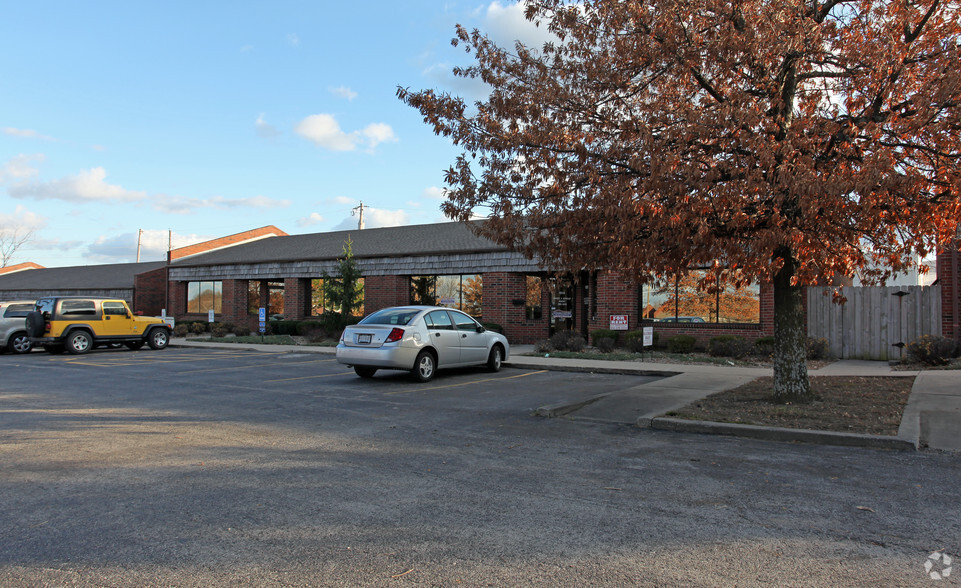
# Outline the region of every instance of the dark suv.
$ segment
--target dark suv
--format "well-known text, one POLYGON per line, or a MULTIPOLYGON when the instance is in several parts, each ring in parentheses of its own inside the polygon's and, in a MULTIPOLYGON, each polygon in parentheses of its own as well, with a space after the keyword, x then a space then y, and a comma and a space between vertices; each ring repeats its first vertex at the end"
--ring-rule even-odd
POLYGON ((50 297, 37 300, 34 311, 29 313, 25 320, 30 341, 51 353, 61 353, 65 350, 73 354, 82 354, 99 345, 122 344, 133 350, 139 349, 146 343, 153 349, 163 349, 168 345, 171 327, 160 318, 136 316, 131 312, 125 301, 118 299, 67 297, 50 297))

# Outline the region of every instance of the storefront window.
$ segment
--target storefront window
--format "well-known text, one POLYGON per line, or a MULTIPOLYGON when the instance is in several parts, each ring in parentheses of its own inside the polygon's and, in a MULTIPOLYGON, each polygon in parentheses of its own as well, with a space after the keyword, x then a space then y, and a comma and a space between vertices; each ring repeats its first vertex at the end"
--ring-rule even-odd
POLYGON ((526 295, 525 316, 527 320, 539 320, 543 317, 542 308, 542 302, 543 298, 542 289, 542 277, 528 275, 526 278, 526 295))
POLYGON ((262 282, 255 280, 248 280, 247 309, 248 315, 255 316, 259 314, 259 309, 261 305, 261 288, 262 282))
POLYGON ((187 302, 186 307, 188 313, 207 313, 211 310, 219 314, 222 310, 222 282, 218 281, 203 281, 199 282, 189 282, 187 285, 187 302))
POLYGON ((704 278, 709 270, 692 270, 685 275, 672 279, 660 280, 642 287, 642 320, 668 322, 701 323, 760 323, 760 291, 757 285, 748 285, 738 288, 733 285, 702 291, 697 290, 697 283, 704 278))
POLYGON ((412 304, 435 305, 455 308, 477 317, 481 316, 483 308, 482 303, 482 275, 441 275, 439 276, 411 276, 410 297, 412 304))
POLYGON ((268 303, 267 312, 268 318, 282 318, 284 314, 284 305, 285 287, 283 281, 267 281, 268 295, 268 303))

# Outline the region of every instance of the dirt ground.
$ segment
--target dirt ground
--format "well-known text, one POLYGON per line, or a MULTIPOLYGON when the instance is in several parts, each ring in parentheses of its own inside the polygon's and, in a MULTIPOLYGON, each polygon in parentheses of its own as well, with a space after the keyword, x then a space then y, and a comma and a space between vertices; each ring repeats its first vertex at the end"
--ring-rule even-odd
POLYGON ((715 394, 672 413, 668 416, 699 420, 881 435, 897 435, 902 415, 914 381, 913 377, 853 377, 818 376, 810 378, 812 390, 818 399, 809 404, 782 404, 771 401, 773 382, 771 377, 761 378, 735 389, 715 394))

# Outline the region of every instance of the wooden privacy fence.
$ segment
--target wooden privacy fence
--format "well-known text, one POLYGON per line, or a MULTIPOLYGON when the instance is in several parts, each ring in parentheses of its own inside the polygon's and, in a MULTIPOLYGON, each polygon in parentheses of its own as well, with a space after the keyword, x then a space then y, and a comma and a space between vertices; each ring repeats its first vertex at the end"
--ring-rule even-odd
POLYGON ((809 337, 827 339, 834 354, 843 359, 896 360, 901 358, 904 346, 923 335, 941 335, 941 296, 940 285, 928 286, 886 287, 853 287, 843 289, 847 300, 843 305, 832 303, 831 287, 810 287, 807 292, 808 332, 809 337))

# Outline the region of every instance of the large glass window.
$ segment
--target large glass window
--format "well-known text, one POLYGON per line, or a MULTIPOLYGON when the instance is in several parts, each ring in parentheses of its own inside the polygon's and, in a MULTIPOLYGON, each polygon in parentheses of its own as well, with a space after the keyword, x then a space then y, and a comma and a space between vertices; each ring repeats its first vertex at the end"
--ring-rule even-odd
POLYGON ((284 314, 284 307, 285 287, 283 281, 267 281, 268 295, 268 304, 267 313, 269 318, 282 318, 284 314))
POLYGON ((435 305, 456 308, 474 316, 481 316, 483 309, 483 283, 481 275, 441 275, 437 276, 412 276, 410 284, 410 299, 412 304, 435 305))
POLYGON ((211 310, 219 314, 222 310, 222 282, 218 281, 201 281, 187 283, 187 313, 207 313, 211 310))
MULTIPOLYGON (((325 284, 324 278, 310 279, 310 292, 308 298, 308 316, 319 317, 326 313, 340 313, 341 309, 339 305, 335 305, 331 300, 331 294, 327 288, 340 288, 340 283, 334 278, 330 278, 330 282, 325 284)), ((358 278, 356 285, 358 293, 358 297, 355 302, 355 306, 352 312, 353 316, 364 316, 364 301, 365 285, 364 278, 358 278)))
POLYGON ((710 270, 692 270, 686 274, 672 279, 661 279, 642 287, 642 319, 650 321, 697 323, 760 323, 760 288, 755 284, 736 287, 732 284, 714 290, 698 291, 697 284, 710 270))
POLYGON ((257 316, 261 305, 261 290, 262 282, 257 280, 248 280, 247 307, 248 315, 257 316))
POLYGON ((526 278, 526 296, 525 315, 527 320, 539 320, 543 317, 542 308, 542 302, 543 298, 542 287, 542 277, 529 275, 526 278))

